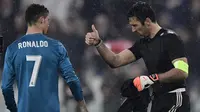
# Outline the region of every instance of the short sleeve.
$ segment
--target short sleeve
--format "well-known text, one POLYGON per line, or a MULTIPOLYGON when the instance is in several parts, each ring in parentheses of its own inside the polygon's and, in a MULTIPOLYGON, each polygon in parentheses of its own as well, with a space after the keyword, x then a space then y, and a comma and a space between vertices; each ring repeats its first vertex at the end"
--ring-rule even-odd
POLYGON ((136 41, 136 43, 131 47, 129 49, 135 56, 137 61, 139 59, 142 57, 140 51, 140 41, 136 41))
POLYGON ((184 45, 182 41, 178 36, 174 34, 170 34, 168 38, 167 45, 166 44, 167 48, 167 51, 169 56, 172 62, 174 59, 185 57, 184 45))

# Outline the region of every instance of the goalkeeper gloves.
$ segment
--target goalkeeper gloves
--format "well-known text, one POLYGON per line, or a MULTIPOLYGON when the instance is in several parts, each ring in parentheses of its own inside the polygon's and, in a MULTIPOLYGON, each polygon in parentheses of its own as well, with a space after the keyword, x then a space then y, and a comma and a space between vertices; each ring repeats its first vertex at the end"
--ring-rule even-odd
POLYGON ((150 86, 156 82, 160 81, 159 80, 158 75, 157 74, 153 74, 149 76, 140 76, 136 77, 133 81, 134 86, 136 87, 138 91, 141 91, 145 89, 150 87, 150 86))

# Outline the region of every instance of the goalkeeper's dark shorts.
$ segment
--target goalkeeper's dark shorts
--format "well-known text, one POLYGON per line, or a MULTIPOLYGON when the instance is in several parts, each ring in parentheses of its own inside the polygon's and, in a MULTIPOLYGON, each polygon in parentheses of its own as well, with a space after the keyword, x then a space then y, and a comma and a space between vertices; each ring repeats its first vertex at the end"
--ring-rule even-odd
POLYGON ((190 112, 190 102, 188 94, 185 92, 174 92, 172 93, 167 93, 160 96, 154 97, 153 101, 152 102, 151 112, 190 112))

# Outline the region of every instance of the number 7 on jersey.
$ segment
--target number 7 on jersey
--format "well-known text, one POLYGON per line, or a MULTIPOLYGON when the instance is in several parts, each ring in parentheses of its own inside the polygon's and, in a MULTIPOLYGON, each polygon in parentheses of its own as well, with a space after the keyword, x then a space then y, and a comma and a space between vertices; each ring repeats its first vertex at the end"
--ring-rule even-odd
POLYGON ((38 73, 40 66, 42 58, 42 56, 38 55, 26 55, 26 60, 29 61, 34 61, 34 65, 31 77, 29 85, 29 87, 35 87, 36 82, 38 74, 38 73))

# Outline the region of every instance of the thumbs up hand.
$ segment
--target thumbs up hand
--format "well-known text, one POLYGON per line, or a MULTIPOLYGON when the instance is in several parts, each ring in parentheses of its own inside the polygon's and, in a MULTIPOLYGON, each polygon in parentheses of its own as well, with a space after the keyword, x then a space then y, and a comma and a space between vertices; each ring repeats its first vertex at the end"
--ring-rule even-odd
POLYGON ((85 36, 85 43, 89 45, 94 45, 94 46, 98 45, 101 41, 100 36, 99 38, 99 34, 94 25, 92 25, 92 32, 88 32, 85 36))

